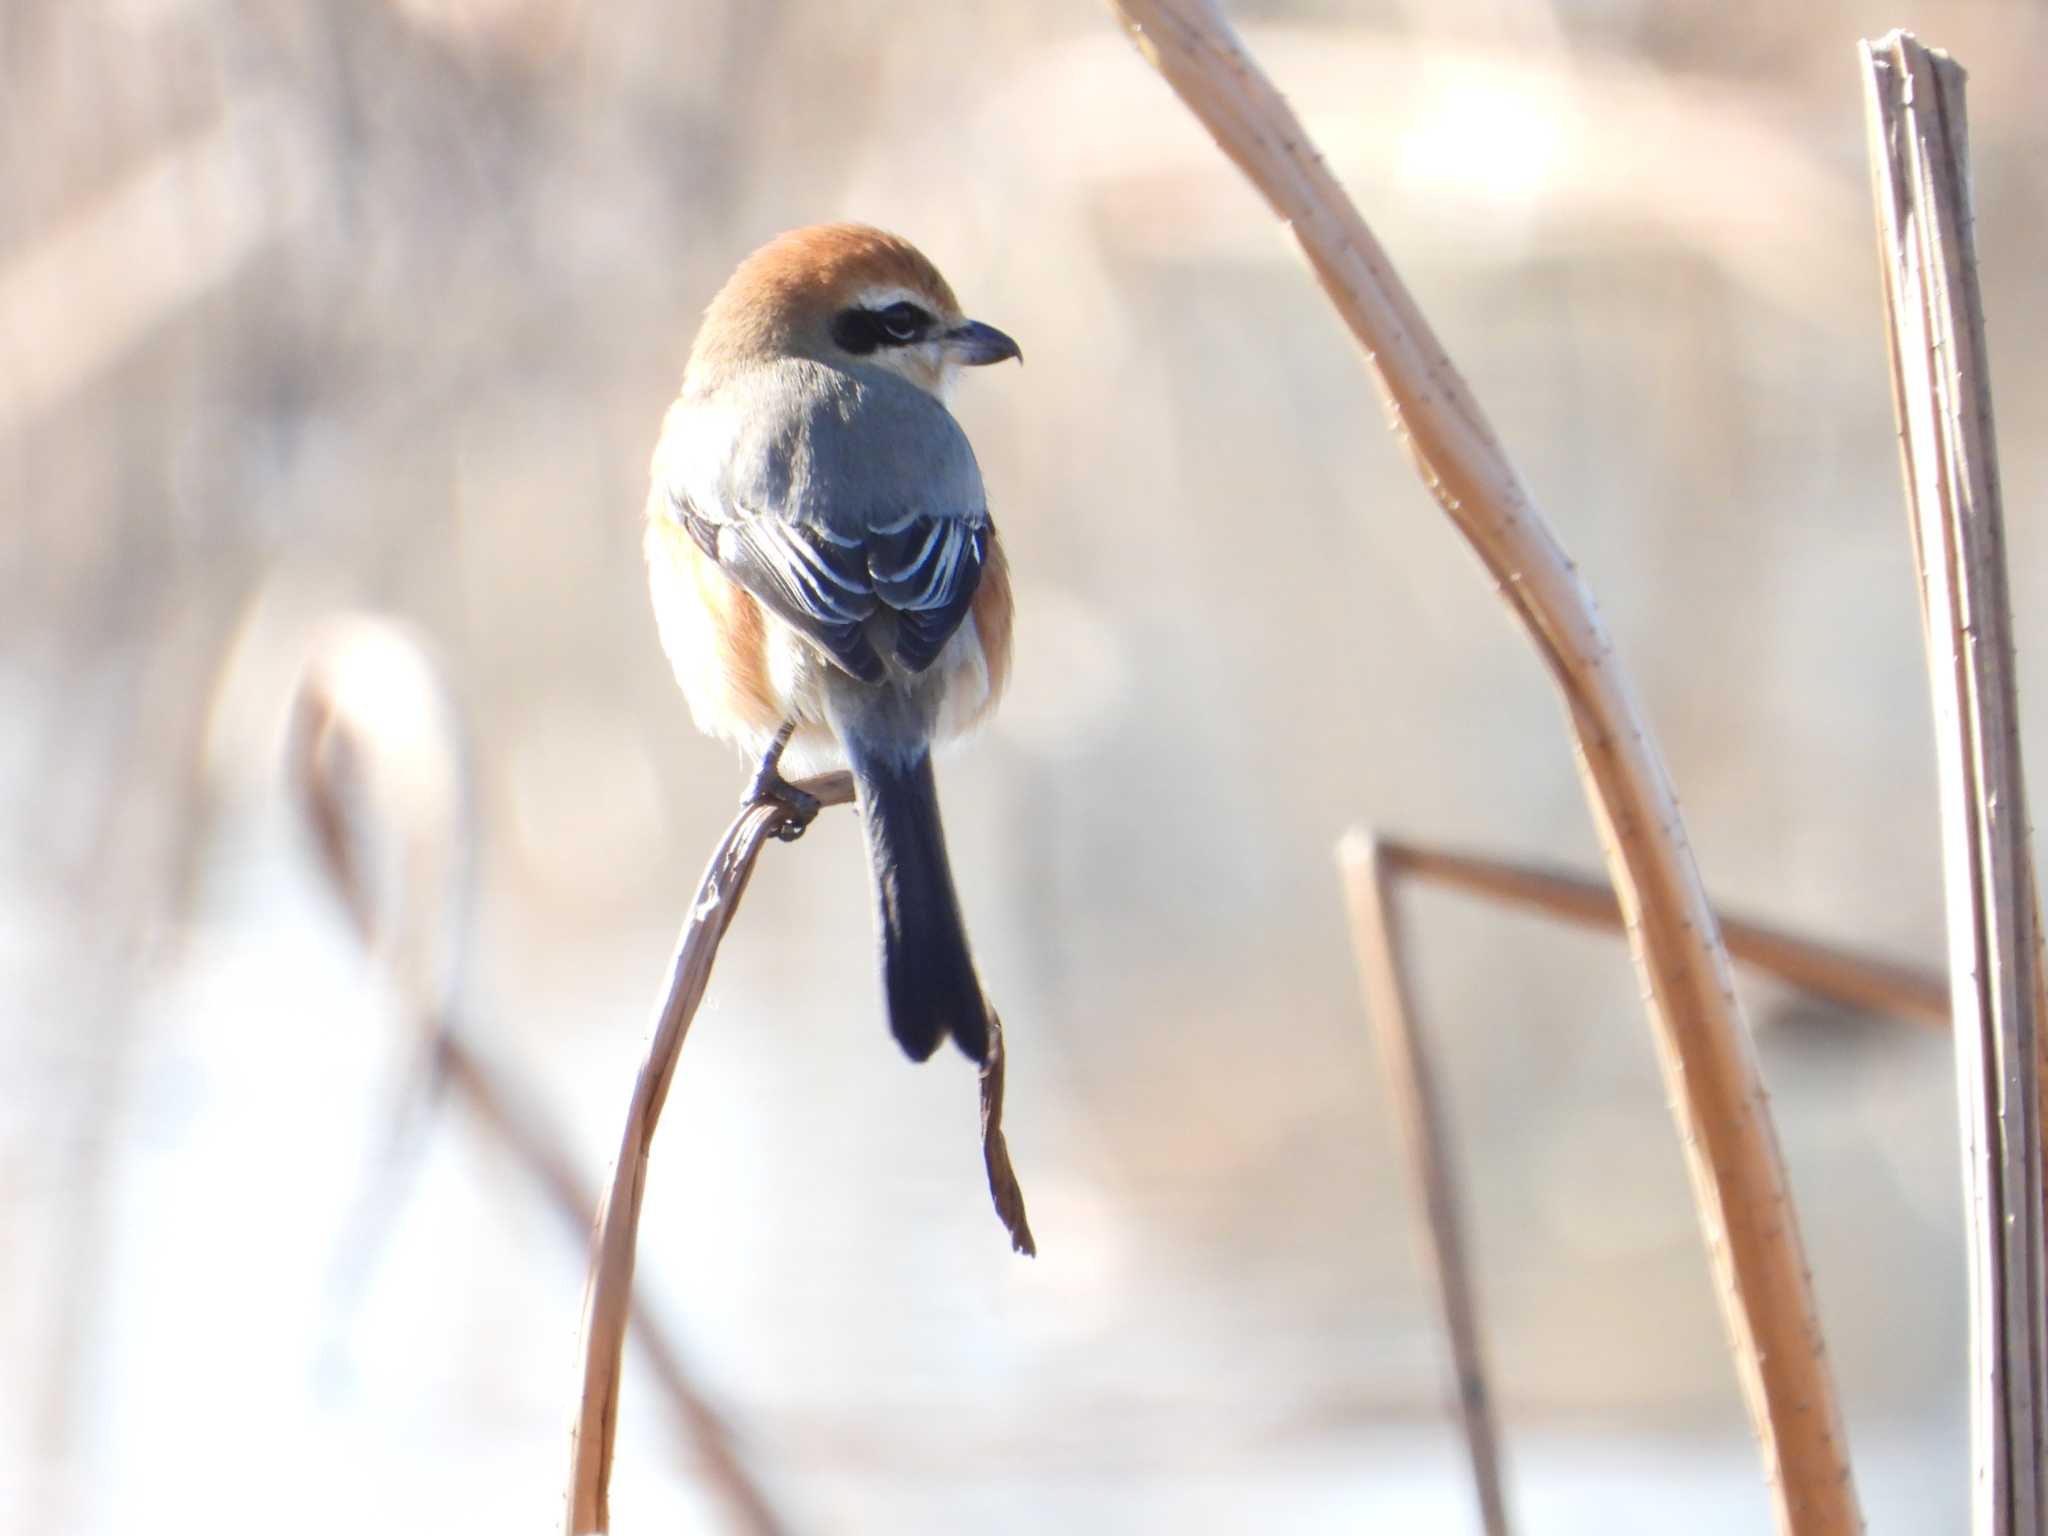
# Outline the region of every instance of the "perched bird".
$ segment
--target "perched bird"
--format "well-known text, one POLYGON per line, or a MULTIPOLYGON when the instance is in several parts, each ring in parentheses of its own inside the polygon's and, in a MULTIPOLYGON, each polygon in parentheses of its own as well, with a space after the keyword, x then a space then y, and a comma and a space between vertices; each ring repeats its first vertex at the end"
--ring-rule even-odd
POLYGON ((993 707, 1007 676, 1011 630, 1010 586, 974 452, 944 403, 959 369, 1022 356, 1007 334, 964 317, 945 278, 906 240, 860 224, 832 224, 793 230, 745 259, 709 305, 653 460, 645 545, 660 636, 698 726, 760 756, 749 799, 780 798, 799 833, 817 807, 780 775, 784 751, 814 767, 843 757, 854 777, 876 906, 884 996, 894 1036, 913 1060, 926 1060, 948 1035, 975 1061, 986 1060, 989 1021, 949 867, 930 757, 933 744, 973 725, 993 707))

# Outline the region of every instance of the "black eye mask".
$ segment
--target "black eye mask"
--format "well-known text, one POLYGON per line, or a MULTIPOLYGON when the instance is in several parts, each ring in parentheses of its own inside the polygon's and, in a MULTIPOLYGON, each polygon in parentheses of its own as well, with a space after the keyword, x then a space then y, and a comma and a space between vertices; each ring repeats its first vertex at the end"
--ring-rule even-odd
POLYGON ((830 333, 835 343, 848 353, 865 356, 882 348, 914 344, 928 335, 935 325, 934 317, 918 305, 904 300, 879 310, 851 307, 838 312, 831 322, 830 333))

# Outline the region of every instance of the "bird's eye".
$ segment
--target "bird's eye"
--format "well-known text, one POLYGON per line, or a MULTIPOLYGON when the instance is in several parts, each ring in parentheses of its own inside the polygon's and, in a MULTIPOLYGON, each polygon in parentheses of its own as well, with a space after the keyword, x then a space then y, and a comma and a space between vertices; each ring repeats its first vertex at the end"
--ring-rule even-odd
POLYGON ((903 344, 916 340, 928 326, 931 318, 921 307, 909 302, 898 302, 878 312, 877 318, 883 332, 892 343, 903 344))
POLYGON ((934 322, 930 314, 915 303, 901 301, 879 310, 857 307, 840 310, 832 319, 830 330, 834 341, 847 352, 859 356, 868 356, 881 348, 908 345, 925 335, 934 322))

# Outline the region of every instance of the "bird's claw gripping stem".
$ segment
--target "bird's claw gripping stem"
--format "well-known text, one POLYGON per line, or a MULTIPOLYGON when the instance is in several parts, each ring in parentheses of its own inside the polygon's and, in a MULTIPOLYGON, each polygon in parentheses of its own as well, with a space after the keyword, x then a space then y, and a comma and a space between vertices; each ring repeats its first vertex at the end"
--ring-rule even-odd
POLYGON ((745 801, 748 805, 769 804, 779 806, 783 812, 783 819, 773 835, 784 841, 794 841, 801 837, 821 808, 816 797, 788 782, 777 772, 756 775, 749 788, 745 801))
POLYGON ((800 838, 821 809, 819 799, 787 781, 780 772, 780 760, 795 727, 791 724, 783 727, 772 741, 743 798, 743 805, 773 805, 781 808, 784 818, 773 834, 780 840, 788 842, 800 838))

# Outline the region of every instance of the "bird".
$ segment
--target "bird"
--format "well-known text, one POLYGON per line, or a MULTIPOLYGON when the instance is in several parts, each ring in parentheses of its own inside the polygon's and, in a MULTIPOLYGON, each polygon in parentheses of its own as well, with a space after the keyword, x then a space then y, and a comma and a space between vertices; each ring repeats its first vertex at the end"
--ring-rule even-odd
POLYGON ((884 1003, 894 1038, 913 1061, 927 1061, 947 1038, 978 1064, 988 1061, 991 1015, 972 956, 940 820, 931 749, 981 722, 997 704, 1010 671, 1012 588, 975 453, 947 403, 960 370, 1023 358, 1016 341, 993 326, 966 318, 941 272, 909 241, 865 224, 829 223, 788 231, 743 259, 707 307, 653 455, 644 544, 658 634, 697 726, 746 750, 758 764, 744 800, 782 805, 785 837, 801 835, 818 804, 782 776, 785 757, 811 771, 843 762, 850 770, 867 853, 884 1003))

